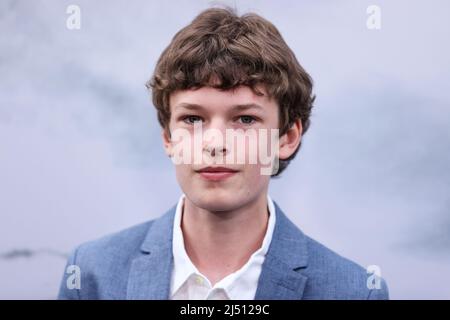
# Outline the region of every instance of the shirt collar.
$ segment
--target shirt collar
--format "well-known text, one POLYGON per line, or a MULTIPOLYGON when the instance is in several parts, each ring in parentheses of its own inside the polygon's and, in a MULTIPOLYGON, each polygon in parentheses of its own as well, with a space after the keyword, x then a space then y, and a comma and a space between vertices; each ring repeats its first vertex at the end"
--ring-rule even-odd
POLYGON ((172 248, 174 260, 174 267, 172 279, 171 292, 171 296, 173 296, 188 278, 194 273, 201 274, 192 262, 186 252, 184 242, 181 226, 181 221, 185 196, 185 194, 182 194, 179 200, 177 205, 174 219, 173 232, 173 241, 172 248))
MULTIPOLYGON (((240 269, 216 283, 214 287, 224 288, 230 299, 243 299, 236 294, 253 284, 257 285, 260 271, 255 273, 254 271, 261 267, 270 245, 276 221, 276 212, 274 204, 270 196, 267 197, 269 216, 267 229, 261 247, 256 251, 252 255, 245 265, 240 269)), ((181 227, 181 223, 185 194, 182 194, 180 197, 176 207, 173 229, 173 243, 172 248, 174 260, 174 266, 171 287, 171 291, 170 295, 173 296, 188 279, 193 274, 201 274, 189 258, 185 249, 184 240, 181 227)), ((253 290, 256 291, 256 286, 253 290)))

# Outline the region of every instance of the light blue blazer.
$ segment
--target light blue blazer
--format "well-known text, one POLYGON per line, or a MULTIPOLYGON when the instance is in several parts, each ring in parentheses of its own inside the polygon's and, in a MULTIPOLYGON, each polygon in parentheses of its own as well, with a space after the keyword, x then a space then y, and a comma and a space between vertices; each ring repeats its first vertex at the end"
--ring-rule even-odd
MULTIPOLYGON (((66 267, 73 264, 79 267, 79 289, 75 285, 73 268, 64 273, 59 292, 58 299, 169 299, 170 283, 173 264, 172 245, 172 231, 176 205, 159 218, 79 246, 71 253, 66 267), (73 284, 68 286, 67 282, 73 284)), ((379 288, 369 289, 367 284, 369 275, 362 267, 332 251, 304 234, 286 216, 274 200, 277 217, 272 240, 262 268, 255 297, 256 300, 265 299, 388 299, 388 289, 383 279, 379 288)))

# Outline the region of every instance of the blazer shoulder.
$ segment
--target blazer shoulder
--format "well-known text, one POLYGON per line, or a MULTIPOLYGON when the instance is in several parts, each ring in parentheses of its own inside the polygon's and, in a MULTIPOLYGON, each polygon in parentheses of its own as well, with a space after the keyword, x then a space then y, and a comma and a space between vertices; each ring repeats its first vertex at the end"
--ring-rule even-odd
POLYGON ((361 300, 370 299, 389 299, 388 287, 384 279, 380 278, 374 279, 372 274, 368 273, 362 266, 340 255, 312 238, 305 236, 308 250, 308 265, 303 273, 309 278, 305 292, 305 298, 320 299, 357 299, 361 300))
POLYGON ((82 243, 77 248, 79 257, 92 258, 89 256, 96 257, 104 257, 105 255, 112 254, 116 255, 122 253, 131 254, 138 251, 149 229, 155 220, 150 220, 113 233, 111 233, 96 239, 82 243))
POLYGON ((140 247, 146 236, 149 229, 155 220, 150 220, 130 227, 81 244, 71 251, 68 258, 59 290, 58 299, 123 299, 126 293, 127 277, 132 260, 140 254, 140 247), (75 266, 80 274, 80 284, 79 288, 69 288, 67 282, 72 280, 69 278, 74 275, 68 271, 69 266, 75 266))

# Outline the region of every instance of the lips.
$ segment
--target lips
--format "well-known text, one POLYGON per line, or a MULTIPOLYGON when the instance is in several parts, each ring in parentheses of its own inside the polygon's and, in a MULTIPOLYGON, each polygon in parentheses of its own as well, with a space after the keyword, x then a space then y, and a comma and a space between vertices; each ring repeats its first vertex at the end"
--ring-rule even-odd
POLYGON ((236 172, 238 171, 230 168, 224 167, 206 167, 199 170, 197 171, 200 172, 236 172))
POLYGON ((219 181, 224 180, 236 174, 239 171, 230 168, 224 167, 206 167, 196 171, 197 172, 205 179, 211 181, 219 181))

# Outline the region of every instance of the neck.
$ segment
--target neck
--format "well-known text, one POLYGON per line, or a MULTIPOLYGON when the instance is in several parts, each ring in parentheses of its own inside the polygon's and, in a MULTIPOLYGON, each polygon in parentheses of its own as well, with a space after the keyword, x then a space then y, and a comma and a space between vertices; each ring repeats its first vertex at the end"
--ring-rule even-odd
POLYGON ((186 251, 191 260, 200 272, 206 276, 213 285, 227 275, 240 269, 249 259, 252 254, 261 247, 266 231, 268 222, 267 195, 264 191, 259 197, 243 206, 229 211, 213 212, 197 207, 186 196, 184 202, 182 222, 181 224, 186 251))

